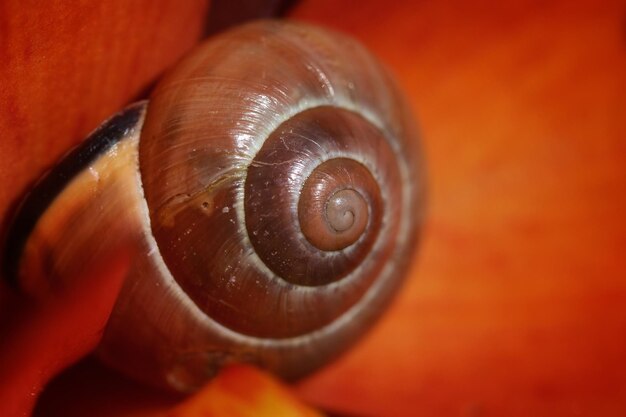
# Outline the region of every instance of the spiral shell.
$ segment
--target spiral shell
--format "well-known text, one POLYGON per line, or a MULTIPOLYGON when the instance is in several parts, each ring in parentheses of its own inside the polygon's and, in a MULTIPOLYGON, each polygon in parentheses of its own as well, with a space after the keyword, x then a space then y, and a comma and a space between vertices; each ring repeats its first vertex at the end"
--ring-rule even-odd
MULTIPOLYGON (((112 208, 99 211, 100 224, 118 223, 120 237, 99 239, 98 247, 130 240, 147 256, 136 259, 110 320, 99 353, 104 360, 139 378, 184 391, 195 389, 223 364, 235 361, 254 362, 290 379, 302 376, 338 355, 357 339, 383 311, 401 284, 414 249, 422 218, 423 182, 418 141, 412 119, 397 88, 381 65, 358 43, 342 35, 302 24, 266 21, 243 26, 211 39, 175 67, 157 86, 144 112, 125 142, 107 157, 129 160, 115 177, 116 198, 108 198, 112 208)), ((73 244, 77 251, 95 244, 86 238, 73 244)))

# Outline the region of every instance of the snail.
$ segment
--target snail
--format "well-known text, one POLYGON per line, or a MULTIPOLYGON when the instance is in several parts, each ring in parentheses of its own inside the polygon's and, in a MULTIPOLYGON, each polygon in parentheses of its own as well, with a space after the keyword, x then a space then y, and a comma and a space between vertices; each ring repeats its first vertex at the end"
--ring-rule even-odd
POLYGON ((410 111, 388 73, 364 47, 346 36, 301 23, 262 20, 238 27, 208 40, 184 59, 158 83, 148 101, 133 104, 107 121, 51 170, 24 200, 9 231, 4 260, 6 275, 31 297, 44 298, 69 285, 89 265, 108 256, 114 248, 126 245, 137 251, 97 352, 103 361, 137 379, 187 393, 196 389, 226 363, 245 362, 260 365, 289 380, 304 376, 342 353, 370 327, 400 288, 418 239, 423 213, 424 185, 419 141, 410 111))

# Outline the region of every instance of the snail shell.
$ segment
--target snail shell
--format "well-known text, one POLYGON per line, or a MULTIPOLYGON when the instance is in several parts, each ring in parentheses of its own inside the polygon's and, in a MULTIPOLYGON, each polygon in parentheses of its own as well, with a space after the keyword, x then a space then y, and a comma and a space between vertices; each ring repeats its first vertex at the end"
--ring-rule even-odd
POLYGON ((23 203, 9 237, 7 269, 26 292, 42 298, 65 286, 88 265, 109 255, 119 245, 132 245, 138 251, 106 329, 98 354, 107 362, 137 378, 183 391, 194 390, 226 363, 242 361, 258 364, 288 378, 297 378, 321 366, 351 345, 383 311, 403 281, 421 223, 423 186, 417 136, 410 115, 399 92, 383 68, 361 45, 344 36, 302 24, 267 21, 243 26, 216 37, 196 49, 161 81, 148 102, 135 104, 108 121, 45 178, 23 203))

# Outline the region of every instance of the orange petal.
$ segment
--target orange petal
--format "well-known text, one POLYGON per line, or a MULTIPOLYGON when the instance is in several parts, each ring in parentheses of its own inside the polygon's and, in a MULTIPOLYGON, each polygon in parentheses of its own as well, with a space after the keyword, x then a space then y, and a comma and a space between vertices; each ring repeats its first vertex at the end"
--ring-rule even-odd
POLYGON ((300 403, 289 390, 267 374, 254 368, 247 366, 237 365, 225 369, 203 389, 167 414, 168 417, 273 417, 277 416, 292 417, 320 417, 322 414, 300 403))

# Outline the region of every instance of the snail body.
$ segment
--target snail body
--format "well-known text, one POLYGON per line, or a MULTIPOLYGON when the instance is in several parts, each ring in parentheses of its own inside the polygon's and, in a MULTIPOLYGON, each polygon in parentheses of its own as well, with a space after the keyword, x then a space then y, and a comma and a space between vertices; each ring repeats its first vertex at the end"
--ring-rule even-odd
POLYGON ((408 110, 390 77, 364 48, 349 38, 307 25, 267 21, 242 26, 210 40, 185 59, 159 83, 149 101, 135 104, 102 125, 64 165, 75 167, 71 176, 58 167, 46 178, 62 178, 64 183, 52 192, 45 180, 25 201, 10 234, 9 273, 28 294, 46 298, 58 287, 72 285, 68 277, 78 277, 83 267, 108 256, 117 246, 130 246, 139 254, 134 260, 97 352, 104 361, 139 379, 183 391, 193 391, 227 362, 253 362, 289 379, 305 375, 338 355, 357 339, 383 311, 403 281, 421 223, 423 188, 417 136, 408 110), (99 150, 86 157, 88 146, 99 150))

